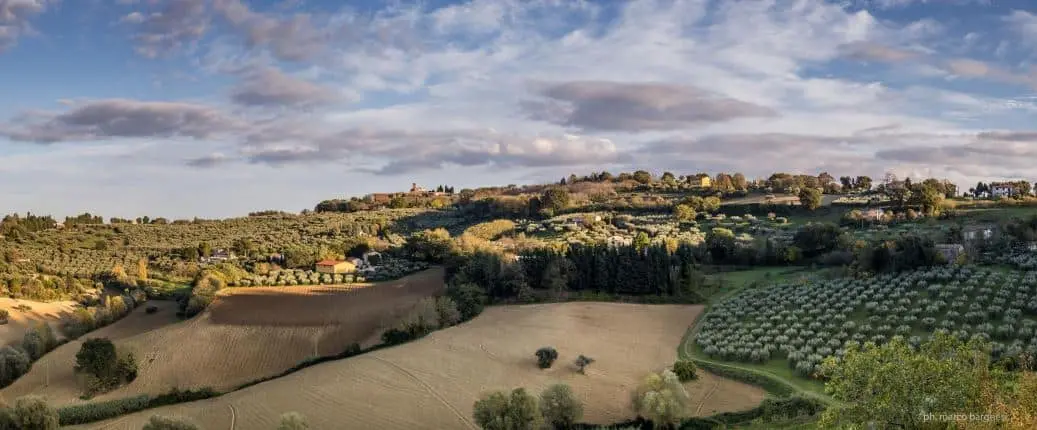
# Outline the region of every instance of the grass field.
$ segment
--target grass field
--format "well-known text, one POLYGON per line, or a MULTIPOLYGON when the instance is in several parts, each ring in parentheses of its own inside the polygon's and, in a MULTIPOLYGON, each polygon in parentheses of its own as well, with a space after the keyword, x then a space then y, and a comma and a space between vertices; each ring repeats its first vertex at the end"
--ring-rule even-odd
MULTIPOLYGON (((408 312, 421 299, 440 292, 444 287, 442 270, 437 268, 394 281, 363 286, 246 288, 224 290, 206 312, 188 321, 172 324, 169 318, 175 312, 171 307, 155 315, 145 315, 142 308, 126 319, 84 337, 110 337, 120 349, 134 352, 139 364, 139 376, 130 384, 92 400, 101 400, 167 392, 171 387, 186 388, 211 387, 220 390, 228 390, 255 379, 276 374, 312 356, 337 354, 354 342, 369 345, 376 343, 382 331, 408 312), (142 321, 162 321, 163 327, 144 330, 142 321)), ((46 395, 49 401, 56 406, 82 402, 73 369, 80 342, 73 342, 45 355, 29 373, 1 392, 5 398, 14 398, 28 394, 46 395)))
POLYGON ((60 322, 63 317, 69 315, 74 311, 76 306, 76 302, 65 301, 45 303, 2 297, 0 301, 0 309, 9 311, 9 323, 0 326, 0 347, 20 343, 26 331, 34 324, 45 322, 51 325, 56 334, 60 334, 60 322), (29 310, 14 309, 20 306, 29 306, 29 310))
MULTIPOLYGON (((423 339, 400 346, 311 367, 289 375, 213 399, 145 411, 104 422, 72 428, 109 429, 139 429, 150 416, 156 414, 185 417, 208 429, 232 428, 253 429, 275 428, 279 414, 292 410, 306 415, 312 428, 447 429, 477 428, 471 420, 472 404, 485 392, 523 387, 536 394, 551 383, 568 383, 585 405, 584 422, 609 423, 631 418, 630 393, 649 371, 661 370, 675 360, 674 347, 703 306, 600 303, 564 303, 492 307, 468 323, 435 332, 423 339), (553 368, 541 371, 536 365, 534 350, 547 345, 556 347, 561 355, 553 368), (596 359, 582 376, 569 365, 579 353, 596 359)), ((695 412, 700 415, 753 408, 766 394, 759 388, 707 374, 688 384, 695 412)))

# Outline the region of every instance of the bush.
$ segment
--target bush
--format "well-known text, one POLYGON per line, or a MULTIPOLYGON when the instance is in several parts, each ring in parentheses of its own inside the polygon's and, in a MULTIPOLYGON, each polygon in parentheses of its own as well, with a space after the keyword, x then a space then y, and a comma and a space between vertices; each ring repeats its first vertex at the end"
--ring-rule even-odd
POLYGON ((678 377, 681 382, 685 382, 697 379, 697 368, 693 361, 679 360, 674 363, 672 370, 678 377))
POLYGON ((141 395, 125 398, 99 402, 66 406, 58 410, 61 426, 68 426, 85 424, 104 420, 139 411, 157 407, 199 400, 215 397, 220 394, 209 388, 204 388, 196 390, 181 390, 174 388, 168 392, 152 397, 141 395))
POLYGON ((473 416, 477 424, 484 430, 531 430, 538 429, 542 421, 542 417, 538 409, 537 401, 522 388, 515 388, 509 396, 502 392, 495 392, 475 402, 473 416))
POLYGON ((538 366, 542 369, 546 369, 551 367, 553 363, 558 357, 558 352, 554 348, 549 346, 545 346, 537 350, 535 354, 537 358, 538 366))
POLYGON ((27 372, 31 366, 31 359, 25 352, 18 348, 7 346, 0 349, 0 388, 8 385, 27 372))
POLYGON ((150 305, 146 307, 145 312, 148 314, 152 314, 157 313, 158 309, 158 307, 154 305, 150 305))
POLYGON ((544 390, 540 395, 539 408, 543 417, 545 422, 557 429, 567 429, 572 427, 578 420, 582 418, 583 411, 583 407, 581 403, 575 396, 569 386, 564 384, 555 384, 544 390))
POLYGON ((0 309, 0 325, 8 324, 10 313, 8 310, 4 309, 0 309))
POLYGON ((57 430, 59 427, 59 421, 57 412, 48 405, 41 396, 26 396, 17 399, 10 412, 13 419, 15 429, 34 430, 57 430))
POLYGON ((142 428, 142 430, 197 430, 200 428, 186 421, 156 415, 151 417, 147 423, 142 428))
POLYGON ((288 412, 280 416, 280 422, 277 430, 306 430, 310 428, 305 419, 302 415, 296 412, 288 412))
POLYGON ((52 329, 48 323, 40 323, 27 331, 23 337, 22 345, 22 349, 27 352, 31 359, 34 361, 38 359, 47 352, 54 348, 57 344, 56 338, 52 329))

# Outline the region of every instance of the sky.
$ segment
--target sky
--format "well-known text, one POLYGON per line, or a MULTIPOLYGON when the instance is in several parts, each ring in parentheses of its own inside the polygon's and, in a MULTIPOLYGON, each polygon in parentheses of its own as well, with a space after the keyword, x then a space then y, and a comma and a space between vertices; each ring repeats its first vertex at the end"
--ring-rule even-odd
POLYGON ((300 211, 326 199, 405 190, 411 185, 469 187, 543 182, 598 171, 741 172, 753 178, 776 172, 846 175, 941 177, 967 188, 979 181, 1037 178, 1037 48, 1037 3, 1029 0, 475 0, 471 1, 165 0, 0 0, 0 212, 46 213, 63 216, 89 212, 107 217, 229 217, 266 209, 300 211))

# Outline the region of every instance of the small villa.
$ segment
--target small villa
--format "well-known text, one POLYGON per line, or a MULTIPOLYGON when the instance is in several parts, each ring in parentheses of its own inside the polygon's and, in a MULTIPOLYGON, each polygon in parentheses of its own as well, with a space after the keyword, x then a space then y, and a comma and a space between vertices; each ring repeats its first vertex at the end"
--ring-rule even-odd
POLYGON ((352 262, 327 259, 317 262, 315 269, 318 273, 335 274, 351 273, 356 271, 356 265, 352 262))

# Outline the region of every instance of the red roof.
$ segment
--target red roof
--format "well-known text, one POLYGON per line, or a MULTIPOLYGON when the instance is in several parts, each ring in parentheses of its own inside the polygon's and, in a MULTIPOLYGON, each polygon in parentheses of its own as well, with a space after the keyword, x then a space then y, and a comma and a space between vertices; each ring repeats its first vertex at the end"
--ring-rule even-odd
POLYGON ((328 259, 329 260, 323 260, 316 263, 317 266, 333 266, 343 262, 345 261, 340 261, 328 259))

